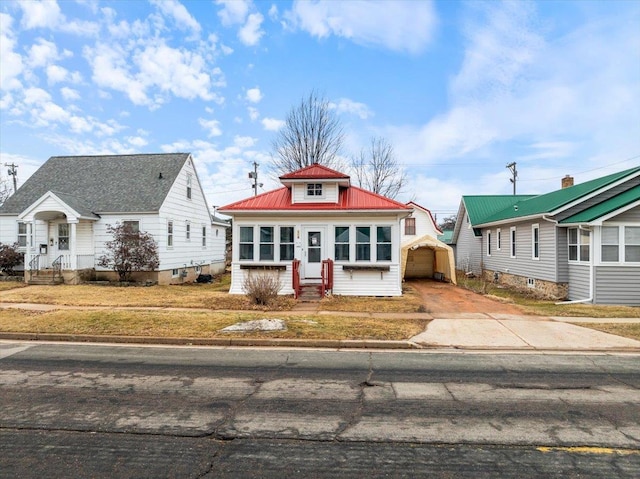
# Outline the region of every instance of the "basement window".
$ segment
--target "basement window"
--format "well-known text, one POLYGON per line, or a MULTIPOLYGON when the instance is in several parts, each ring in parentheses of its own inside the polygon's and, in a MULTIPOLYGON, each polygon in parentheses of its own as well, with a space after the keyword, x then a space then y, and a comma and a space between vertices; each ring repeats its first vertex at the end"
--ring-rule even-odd
POLYGON ((527 287, 530 288, 535 288, 536 284, 536 282, 534 278, 527 278, 527 287))

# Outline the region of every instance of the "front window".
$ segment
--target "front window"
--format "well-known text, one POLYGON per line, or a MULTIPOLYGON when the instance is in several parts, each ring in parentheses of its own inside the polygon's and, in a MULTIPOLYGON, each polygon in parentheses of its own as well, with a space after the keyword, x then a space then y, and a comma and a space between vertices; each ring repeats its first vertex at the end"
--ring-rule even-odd
POLYGON ((625 262, 640 262, 640 227, 627 226, 624 228, 625 232, 624 234, 625 238, 625 262))
POLYGON ((20 247, 26 247, 27 245, 27 223, 22 222, 18 222, 18 235, 17 240, 19 248, 20 247))
POLYGON ((569 261, 580 261, 587 262, 590 258, 590 231, 574 228, 568 229, 568 245, 569 261))
POLYGON ((406 218, 405 221, 405 230, 404 234, 407 235, 415 235, 416 233, 416 229, 415 218, 406 218))
POLYGON ((240 227, 240 243, 239 260, 253 260, 253 227, 246 227, 242 226, 244 227, 240 227))
POLYGON ((280 227, 280 261, 288 261, 293 260, 294 256, 294 227, 280 227))
POLYGON ((306 189, 307 196, 322 196, 322 184, 318 183, 311 183, 306 185, 307 187, 307 191, 306 189))
POLYGON ((619 228, 617 227, 602 227, 601 252, 601 260, 604 262, 619 262, 619 228))
POLYGON ((274 227, 260 227, 260 245, 259 252, 260 260, 274 260, 274 227))
POLYGON ((58 250, 69 250, 69 223, 59 223, 58 226, 58 250))
POLYGON ((350 248, 349 241, 350 235, 349 233, 350 229, 347 225, 347 227, 335 227, 335 261, 350 261, 350 248))
POLYGON ((123 221, 123 225, 125 230, 129 233, 135 234, 139 233, 140 229, 139 225, 139 221, 135 220, 126 220, 128 221, 123 221))
POLYGON ((532 258, 535 259, 539 259, 539 225, 535 224, 536 225, 532 225, 532 258))
POLYGON ((370 243, 371 239, 370 231, 370 227, 356 227, 356 261, 370 261, 370 251, 371 247, 370 243))
POLYGON ((172 248, 173 244, 173 221, 168 221, 167 226, 167 246, 172 248))
POLYGON ((380 225, 377 229, 377 240, 376 257, 377 261, 391 261, 392 257, 391 238, 391 226, 386 226, 380 227, 380 225))

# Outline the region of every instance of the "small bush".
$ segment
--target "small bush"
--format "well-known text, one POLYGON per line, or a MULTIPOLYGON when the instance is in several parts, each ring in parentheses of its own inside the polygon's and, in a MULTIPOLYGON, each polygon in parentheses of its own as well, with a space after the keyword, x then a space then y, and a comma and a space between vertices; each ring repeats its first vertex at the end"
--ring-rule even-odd
POLYGON ((12 244, 14 245, 0 243, 0 272, 10 276, 14 274, 14 268, 22 263, 24 258, 23 254, 19 252, 17 243, 12 244))
POLYGON ((277 298, 279 292, 282 288, 282 284, 277 276, 270 274, 263 273, 261 274, 248 274, 245 278, 243 284, 243 289, 253 304, 261 305, 265 305, 277 298))

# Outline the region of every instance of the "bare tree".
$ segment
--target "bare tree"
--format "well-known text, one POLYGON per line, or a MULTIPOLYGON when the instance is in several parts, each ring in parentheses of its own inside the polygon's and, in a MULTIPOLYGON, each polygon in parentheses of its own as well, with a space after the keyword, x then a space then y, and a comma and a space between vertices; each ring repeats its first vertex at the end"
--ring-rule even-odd
POLYGON ((149 233, 134 230, 130 225, 117 223, 115 226, 108 224, 106 228, 107 233, 112 235, 113 239, 105 243, 106 253, 99 258, 98 265, 105 267, 109 267, 118 273, 120 282, 129 281, 131 278, 131 273, 148 270, 153 271, 159 264, 158 248, 157 243, 149 233))
POLYGON ((331 167, 337 166, 339 156, 344 140, 344 134, 342 126, 334 110, 326 99, 313 91, 306 97, 302 98, 300 104, 292 108, 286 117, 285 125, 278 133, 272 145, 274 152, 272 156, 272 168, 279 176, 316 163, 331 167))
POLYGON ((395 198, 402 192, 407 180, 405 171, 399 164, 395 156, 393 146, 383 138, 379 137, 373 137, 368 149, 363 148, 360 153, 361 156, 352 158, 352 165, 358 185, 363 188, 390 198, 395 198))
POLYGON ((11 196, 11 192, 8 179, 1 176, 0 177, 0 206, 4 203, 9 196, 11 196))
POLYGON ((439 225, 438 225, 440 229, 444 231, 447 230, 451 230, 455 229, 455 225, 457 220, 457 213, 456 215, 452 215, 444 218, 440 223, 439 225))

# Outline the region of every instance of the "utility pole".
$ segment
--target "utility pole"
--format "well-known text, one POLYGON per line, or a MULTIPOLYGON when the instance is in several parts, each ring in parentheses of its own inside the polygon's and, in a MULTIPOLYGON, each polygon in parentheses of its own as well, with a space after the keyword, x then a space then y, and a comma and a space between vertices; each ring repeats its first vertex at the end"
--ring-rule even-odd
POLYGON ((254 171, 248 173, 248 177, 253 180, 252 188, 254 189, 254 196, 257 196, 258 192, 258 187, 262 187, 263 185, 264 184, 258 182, 258 169, 257 169, 259 165, 258 163, 254 161, 253 163, 254 169, 254 171))
POLYGON ((516 195, 516 183, 517 177, 516 162, 512 162, 505 166, 511 171, 512 175, 512 179, 511 177, 510 181, 513 185, 513 195, 516 195))
POLYGON ((5 166, 9 167, 8 172, 7 171, 8 176, 13 176, 13 183, 14 195, 17 190, 17 173, 16 169, 18 168, 18 165, 11 163, 12 164, 5 163, 5 166))

